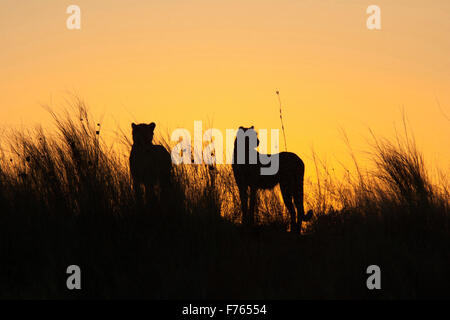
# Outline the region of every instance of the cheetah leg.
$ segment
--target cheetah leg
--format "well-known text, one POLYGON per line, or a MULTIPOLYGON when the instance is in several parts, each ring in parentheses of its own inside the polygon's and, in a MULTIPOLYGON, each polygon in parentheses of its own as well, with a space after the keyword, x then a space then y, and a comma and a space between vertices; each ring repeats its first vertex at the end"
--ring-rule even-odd
POLYGON ((297 189, 296 195, 294 198, 295 203, 297 210, 297 218, 298 228, 299 232, 301 232, 302 226, 302 222, 305 214, 304 211, 304 201, 303 184, 303 180, 302 178, 300 185, 297 189))
POLYGON ((239 190, 240 199, 241 203, 242 213, 242 224, 245 225, 249 225, 248 208, 248 187, 246 186, 238 186, 239 190))
POLYGON ((254 188, 250 187, 250 202, 248 216, 249 214, 249 221, 250 225, 253 225, 255 221, 254 216, 255 218, 255 210, 256 198, 257 190, 254 188))
POLYGON ((133 182, 133 188, 135 193, 136 201, 139 204, 137 205, 142 205, 143 203, 143 198, 144 194, 142 188, 141 183, 135 180, 133 182))
POLYGON ((288 186, 284 185, 280 185, 281 192, 282 194, 283 200, 290 214, 291 218, 291 232, 299 233, 298 232, 298 226, 296 222, 296 214, 293 202, 293 197, 289 190, 288 186))

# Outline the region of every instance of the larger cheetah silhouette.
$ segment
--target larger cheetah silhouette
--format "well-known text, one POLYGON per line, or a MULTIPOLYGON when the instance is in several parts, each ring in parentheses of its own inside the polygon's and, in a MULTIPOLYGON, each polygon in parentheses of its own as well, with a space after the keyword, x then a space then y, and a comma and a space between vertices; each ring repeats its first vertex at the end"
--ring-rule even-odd
POLYGON ((304 193, 304 175, 305 167, 303 162, 295 153, 289 152, 282 152, 272 156, 279 156, 279 166, 277 172, 272 175, 261 175, 261 168, 265 166, 261 161, 262 156, 270 157, 272 155, 263 155, 256 151, 256 163, 251 165, 249 155, 251 148, 255 148, 260 144, 253 126, 249 128, 240 127, 236 136, 234 147, 232 168, 237 186, 238 186, 242 210, 242 221, 244 225, 254 225, 254 214, 256 198, 256 193, 258 189, 272 189, 279 183, 283 200, 291 216, 291 231, 301 233, 302 221, 309 221, 314 213, 310 210, 305 216, 303 203, 304 193), (238 149, 245 152, 244 156, 245 160, 238 164, 238 149), (239 135, 243 135, 239 141, 245 141, 245 148, 238 148, 238 139, 239 135), (250 141, 256 141, 256 144, 251 145, 250 141))

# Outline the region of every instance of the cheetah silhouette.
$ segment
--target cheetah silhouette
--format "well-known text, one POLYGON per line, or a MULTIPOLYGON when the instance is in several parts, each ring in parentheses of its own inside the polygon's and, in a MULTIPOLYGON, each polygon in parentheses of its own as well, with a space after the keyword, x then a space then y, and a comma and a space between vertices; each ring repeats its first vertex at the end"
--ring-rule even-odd
POLYGON ((264 155, 254 150, 259 144, 256 131, 254 130, 254 126, 247 128, 241 126, 238 131, 234 144, 233 161, 232 167, 235 180, 239 190, 242 210, 242 224, 249 226, 254 225, 254 215, 257 189, 272 189, 279 183, 284 203, 290 213, 291 221, 291 232, 301 233, 302 221, 309 221, 314 213, 310 210, 305 216, 303 203, 304 193, 304 176, 305 166, 302 160, 295 153, 289 152, 283 152, 273 155, 264 155), (272 175, 261 175, 261 167, 267 166, 261 160, 262 156, 269 157, 278 156, 279 166, 277 172, 272 175), (244 135, 239 139, 245 142, 245 147, 239 150, 244 150, 245 154, 245 160, 238 164, 238 139, 239 135, 244 135), (251 150, 256 153, 256 163, 251 164, 249 154, 251 150), (257 142, 251 145, 251 141, 257 142))
POLYGON ((160 199, 168 195, 171 184, 172 168, 171 156, 168 151, 162 146, 153 144, 154 129, 157 125, 153 122, 149 124, 132 124, 133 145, 132 146, 129 160, 131 177, 132 177, 133 186, 138 202, 144 201, 148 203, 154 200, 157 196, 156 189, 159 189, 160 199))

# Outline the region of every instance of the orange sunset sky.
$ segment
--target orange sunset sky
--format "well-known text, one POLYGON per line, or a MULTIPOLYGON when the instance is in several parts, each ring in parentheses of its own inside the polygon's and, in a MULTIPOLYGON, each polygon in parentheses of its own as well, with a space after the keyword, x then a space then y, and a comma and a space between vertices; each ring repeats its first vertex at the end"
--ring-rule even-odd
POLYGON ((450 164, 450 1, 446 0, 238 0, 126 0, 0 0, 0 128, 27 127, 40 123, 47 125, 51 119, 41 104, 57 105, 70 93, 76 93, 88 103, 92 113, 102 119, 103 137, 113 137, 117 126, 129 131, 131 122, 157 122, 157 130, 172 130, 181 126, 193 131, 193 120, 201 120, 221 130, 253 125, 257 128, 280 128, 276 90, 281 92, 288 148, 303 158, 311 175, 311 146, 327 163, 348 162, 347 149, 338 130, 345 129, 355 150, 367 150, 368 127, 381 135, 393 137, 394 125, 401 126, 401 109, 404 108, 419 145, 429 163, 448 171, 450 164), (366 26, 366 8, 373 3, 381 8, 382 30, 368 30, 366 26), (81 9, 81 30, 68 30, 66 7, 76 3, 81 9))

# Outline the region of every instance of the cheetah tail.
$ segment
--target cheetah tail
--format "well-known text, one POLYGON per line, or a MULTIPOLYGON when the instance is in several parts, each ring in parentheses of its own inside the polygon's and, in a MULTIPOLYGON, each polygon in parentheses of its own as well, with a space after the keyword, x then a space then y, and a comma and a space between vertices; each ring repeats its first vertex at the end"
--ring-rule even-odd
POLYGON ((303 221, 308 221, 312 218, 313 214, 313 211, 311 210, 309 210, 306 215, 305 213, 303 216, 303 221))

